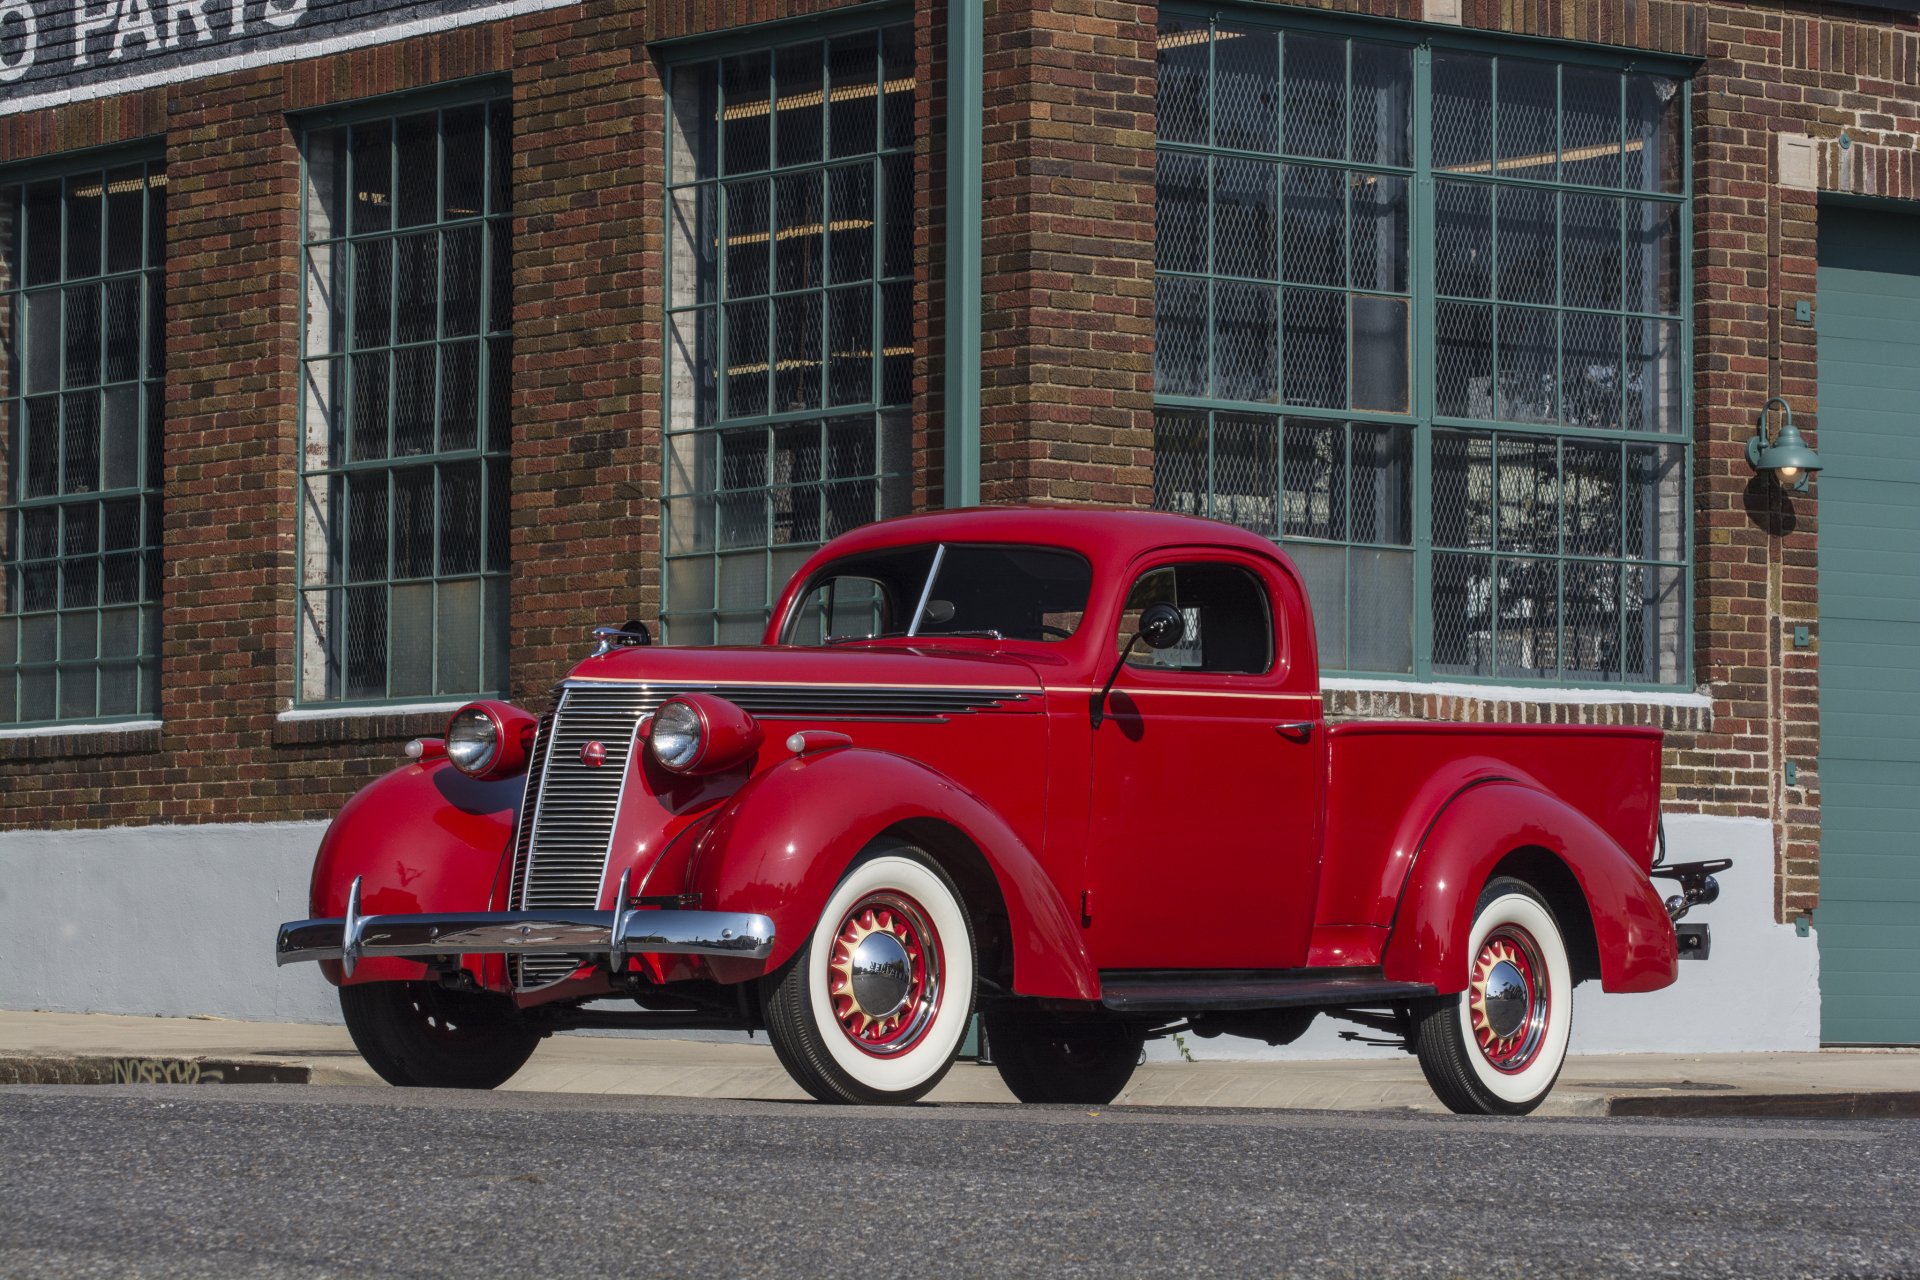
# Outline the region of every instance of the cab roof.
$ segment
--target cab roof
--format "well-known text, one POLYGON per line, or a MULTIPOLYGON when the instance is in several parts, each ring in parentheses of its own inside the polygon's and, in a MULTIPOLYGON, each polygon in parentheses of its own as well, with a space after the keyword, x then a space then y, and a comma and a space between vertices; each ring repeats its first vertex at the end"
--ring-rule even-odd
POLYGON ((1142 553, 1168 546, 1225 546, 1286 562, 1274 541, 1232 525, 1204 518, 1147 510, 1059 506, 1007 506, 969 508, 896 517, 858 528, 831 541, 812 558, 815 562, 858 552, 928 542, 984 542, 1057 546, 1079 552, 1095 563, 1124 564, 1142 553))

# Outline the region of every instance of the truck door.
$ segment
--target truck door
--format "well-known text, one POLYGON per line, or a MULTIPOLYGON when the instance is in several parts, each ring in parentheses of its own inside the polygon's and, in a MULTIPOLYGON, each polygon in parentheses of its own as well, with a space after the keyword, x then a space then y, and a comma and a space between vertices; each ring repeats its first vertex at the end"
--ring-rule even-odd
POLYGON ((1101 969, 1276 969, 1302 966, 1307 953, 1319 860, 1321 715, 1311 633, 1289 635, 1289 621, 1304 630, 1304 603, 1295 584, 1252 556, 1187 554, 1148 562, 1137 569, 1106 662, 1109 668, 1138 628, 1141 610, 1163 600, 1181 611, 1187 630, 1180 645, 1155 652, 1138 645, 1112 687, 1105 722, 1095 731, 1088 875, 1090 948, 1101 969))

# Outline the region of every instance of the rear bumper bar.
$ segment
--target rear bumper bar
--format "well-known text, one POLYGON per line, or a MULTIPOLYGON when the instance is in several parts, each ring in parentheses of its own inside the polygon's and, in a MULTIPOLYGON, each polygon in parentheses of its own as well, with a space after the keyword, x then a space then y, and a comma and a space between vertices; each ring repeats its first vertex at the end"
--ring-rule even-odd
POLYGON ((359 958, 454 956, 468 954, 574 955, 586 958, 606 957, 617 970, 629 954, 644 953, 699 955, 764 960, 772 952, 775 936, 774 923, 764 915, 716 911, 642 910, 604 911, 576 909, 441 914, 363 915, 359 911, 360 881, 357 877, 350 888, 346 916, 294 921, 281 925, 276 944, 277 964, 337 959, 350 977, 359 958))

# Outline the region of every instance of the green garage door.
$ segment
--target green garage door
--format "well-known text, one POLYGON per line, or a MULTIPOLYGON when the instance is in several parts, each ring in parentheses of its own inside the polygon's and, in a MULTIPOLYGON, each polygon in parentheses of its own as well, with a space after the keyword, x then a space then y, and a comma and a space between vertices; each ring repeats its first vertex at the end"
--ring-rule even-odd
POLYGON ((1819 452, 1826 467, 1819 485, 1820 680, 1822 823, 1820 898, 1816 919, 1820 944, 1823 1040, 1833 1044, 1920 1043, 1920 217, 1823 205, 1820 212, 1818 299, 1819 452))

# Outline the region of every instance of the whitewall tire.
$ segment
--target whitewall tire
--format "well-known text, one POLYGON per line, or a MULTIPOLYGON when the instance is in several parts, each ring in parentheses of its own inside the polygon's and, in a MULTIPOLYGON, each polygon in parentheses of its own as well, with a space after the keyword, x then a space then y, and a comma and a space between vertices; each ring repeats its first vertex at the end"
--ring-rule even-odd
POLYGON ((1564 939, 1551 910, 1533 889, 1518 880, 1499 877, 1488 884, 1479 899, 1466 946, 1467 990, 1424 1003, 1413 1018, 1413 1044, 1426 1077, 1441 1101, 1453 1111, 1466 1114, 1525 1114, 1535 1110, 1550 1092, 1564 1064, 1571 1025, 1573 981, 1564 939))
POLYGON ((971 921, 957 888, 943 870, 916 847, 890 842, 870 849, 848 869, 799 953, 762 988, 769 1038, 788 1073, 814 1097, 828 1102, 897 1103, 914 1101, 933 1088, 950 1068, 965 1035, 973 1008, 976 966, 971 921))

